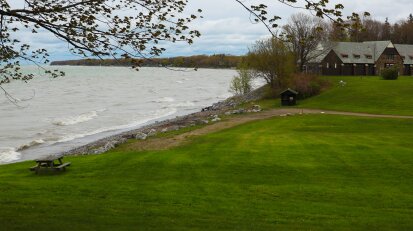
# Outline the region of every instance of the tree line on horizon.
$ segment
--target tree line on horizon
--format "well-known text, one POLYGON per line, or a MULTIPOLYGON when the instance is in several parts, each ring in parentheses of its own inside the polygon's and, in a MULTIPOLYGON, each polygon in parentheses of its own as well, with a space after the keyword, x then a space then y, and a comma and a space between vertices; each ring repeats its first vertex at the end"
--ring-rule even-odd
POLYGON ((387 41, 389 40, 397 44, 413 44, 413 15, 409 13, 409 16, 392 24, 387 17, 384 22, 382 21, 376 20, 370 17, 359 18, 351 22, 349 27, 345 28, 337 26, 333 23, 330 27, 328 33, 329 34, 328 38, 330 41, 345 42, 353 42, 376 41, 387 41))
MULTIPOLYGON (((215 54, 213 55, 202 55, 186 56, 182 56, 167 58, 138 59, 138 61, 140 66, 147 67, 171 67, 194 68, 233 68, 237 67, 240 62, 243 56, 239 56, 222 54, 215 54)), ((61 65, 84 66, 125 66, 129 67, 136 64, 137 60, 133 59, 84 59, 80 60, 53 61, 50 65, 61 65)))

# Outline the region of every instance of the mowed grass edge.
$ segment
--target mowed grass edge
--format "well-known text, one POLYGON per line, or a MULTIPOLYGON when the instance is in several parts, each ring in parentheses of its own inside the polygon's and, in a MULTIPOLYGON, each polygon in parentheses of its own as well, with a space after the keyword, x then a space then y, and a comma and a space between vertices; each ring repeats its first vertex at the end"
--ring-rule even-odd
POLYGON ((332 88, 319 95, 299 102, 299 107, 355 112, 362 112, 376 114, 407 115, 413 115, 413 76, 403 76, 396 80, 383 80, 377 76, 325 76, 323 78, 332 82, 332 88), (343 80, 346 84, 343 86, 338 83, 343 80))
POLYGON ((413 145, 410 141, 413 137, 413 120, 398 119, 361 118, 345 116, 319 115, 304 115, 291 117, 280 117, 250 123, 194 139, 190 144, 169 150, 160 151, 130 152, 119 151, 123 147, 101 155, 74 157, 66 157, 73 164, 66 173, 35 175, 27 170, 33 164, 29 162, 0 166, 0 225, 7 230, 43 229, 47 223, 47 229, 71 230, 75 229, 128 230, 132 229, 157 230, 223 230, 227 229, 250 230, 286 229, 293 230, 410 230, 413 226, 413 172, 413 145))

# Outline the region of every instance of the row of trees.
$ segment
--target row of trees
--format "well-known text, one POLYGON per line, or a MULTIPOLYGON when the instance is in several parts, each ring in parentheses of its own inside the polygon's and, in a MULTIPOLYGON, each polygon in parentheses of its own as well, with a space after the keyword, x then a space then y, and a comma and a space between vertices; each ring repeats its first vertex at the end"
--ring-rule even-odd
POLYGON ((402 44, 413 44, 413 15, 411 14, 405 19, 392 24, 388 21, 388 17, 384 22, 377 20, 373 19, 370 17, 365 17, 361 19, 360 18, 351 22, 346 30, 332 23, 329 30, 329 39, 333 41, 345 41, 358 42, 369 41, 390 40, 395 43, 402 44))
POLYGON ((197 68, 233 68, 237 67, 240 62, 242 57, 222 54, 217 54, 213 55, 200 55, 184 57, 161 58, 143 59, 136 60, 130 59, 88 59, 78 60, 56 61, 51 63, 51 65, 61 65, 84 66, 125 66, 129 67, 139 62, 139 66, 152 67, 174 67, 197 68))
POLYGON ((413 15, 411 14, 405 19, 393 24, 389 23, 387 18, 383 23, 368 16, 347 21, 345 27, 336 23, 323 20, 318 17, 314 17, 301 13, 292 16, 287 24, 282 27, 281 34, 283 40, 288 42, 290 50, 295 54, 299 71, 310 60, 322 54, 322 52, 317 52, 317 47, 321 42, 325 46, 330 42, 354 42, 373 41, 390 40, 394 43, 401 44, 413 44, 413 15))
MULTIPOLYGON (((263 40, 257 41, 254 45, 250 47, 249 51, 243 60, 238 71, 239 75, 234 78, 231 85, 231 90, 237 94, 245 94, 251 89, 250 84, 252 78, 263 78, 267 83, 270 90, 270 95, 277 94, 282 89, 288 87, 293 87, 300 90, 302 95, 310 96, 317 93, 321 87, 314 87, 321 85, 318 79, 312 76, 306 76, 302 74, 298 74, 309 61, 324 53, 318 49, 320 44, 328 44, 331 24, 321 18, 302 13, 298 13, 291 16, 287 24, 282 27, 278 36, 263 40)), ((344 30, 349 29, 349 27, 339 26, 344 30)))
POLYGON ((310 97, 317 94, 328 84, 316 76, 308 75, 297 72, 296 65, 296 54, 292 51, 291 46, 287 42, 274 38, 269 38, 269 39, 257 41, 250 49, 248 53, 243 59, 238 69, 238 76, 235 76, 232 81, 229 89, 237 95, 242 95, 247 93, 252 90, 251 83, 253 78, 259 78, 263 79, 267 82, 268 88, 267 96, 272 97, 277 96, 279 92, 288 87, 292 88, 299 91, 302 98, 310 97))

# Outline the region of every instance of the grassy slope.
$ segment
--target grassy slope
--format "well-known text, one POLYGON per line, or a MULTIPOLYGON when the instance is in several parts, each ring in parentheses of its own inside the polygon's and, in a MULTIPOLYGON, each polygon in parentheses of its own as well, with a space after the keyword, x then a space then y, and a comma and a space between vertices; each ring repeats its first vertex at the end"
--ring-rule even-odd
POLYGON ((334 87, 326 92, 320 95, 301 102, 299 107, 327 109, 357 112, 362 112, 384 114, 413 115, 413 77, 402 77, 398 80, 394 81, 386 80, 382 80, 378 77, 362 77, 364 78, 350 76, 352 77, 326 77, 326 79, 330 79, 334 82, 334 87), (341 79, 348 83, 345 87, 339 87, 338 83, 341 79))
POLYGON ((65 174, 37 176, 27 170, 32 164, 27 162, 0 167, 0 226, 3 230, 18 229, 25 230, 60 229, 74 230, 81 229, 118 230, 135 228, 148 229, 207 229, 272 230, 276 228, 292 230, 317 230, 321 229, 338 230, 410 230, 413 226, 413 142, 413 120, 360 118, 324 115, 314 116, 281 117, 252 123, 202 137, 183 147, 165 151, 135 152, 123 152, 122 147, 107 154, 66 158, 74 164, 65 174))

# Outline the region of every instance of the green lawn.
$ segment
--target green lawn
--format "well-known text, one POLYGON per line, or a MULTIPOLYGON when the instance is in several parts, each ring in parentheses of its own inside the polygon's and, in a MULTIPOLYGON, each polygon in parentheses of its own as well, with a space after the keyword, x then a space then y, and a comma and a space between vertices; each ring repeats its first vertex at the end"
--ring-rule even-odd
MULTIPOLYGON (((65 158, 73 163, 66 173, 36 175, 26 169, 34 164, 29 162, 0 166, 0 230, 222 230, 226 229, 241 230, 413 230, 413 222, 413 120, 364 118, 324 115, 306 115, 308 116, 281 117, 250 123, 220 132, 200 137, 188 145, 165 151, 125 152, 120 148, 107 154, 65 158)), ((353 82, 348 80, 350 89, 353 82)))
POLYGON ((362 112, 384 114, 413 115, 413 77, 401 77, 397 80, 383 80, 378 77, 366 77, 343 76, 339 77, 323 77, 333 82, 333 88, 318 96, 299 102, 299 107, 325 109, 356 112, 362 112), (345 87, 340 87, 338 83, 341 79, 347 83, 345 87))

